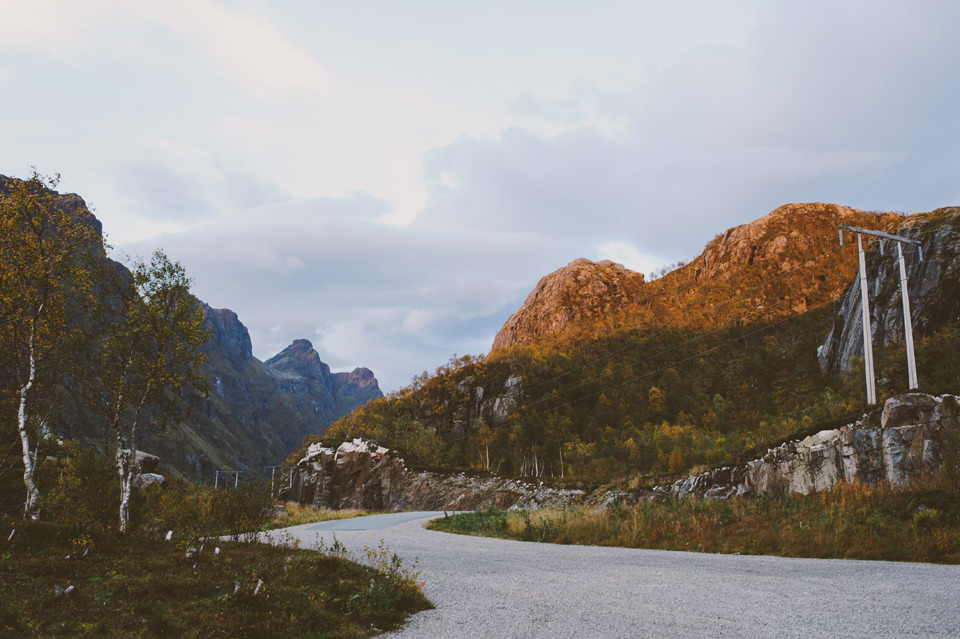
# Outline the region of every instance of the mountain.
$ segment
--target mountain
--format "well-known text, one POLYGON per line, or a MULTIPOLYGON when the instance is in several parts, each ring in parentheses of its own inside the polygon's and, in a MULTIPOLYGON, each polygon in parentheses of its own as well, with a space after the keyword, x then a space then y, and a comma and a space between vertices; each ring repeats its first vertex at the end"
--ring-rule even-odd
POLYGON ((190 409, 188 418, 164 436, 147 436, 142 446, 190 477, 209 478, 215 469, 238 469, 258 473, 264 466, 279 465, 291 449, 299 445, 306 435, 321 433, 327 425, 369 400, 382 396, 373 373, 365 368, 348 373, 332 373, 307 340, 299 340, 266 363, 253 356, 249 332, 233 311, 204 306, 204 324, 211 336, 203 348, 206 359, 202 372, 210 382, 210 390, 204 394, 189 392, 185 398, 190 409), (298 369, 290 364, 291 360, 310 363, 298 369))
POLYGON ((598 335, 632 327, 688 326, 703 329, 758 320, 773 321, 835 300, 847 285, 857 262, 856 252, 839 250, 837 227, 842 224, 876 230, 887 229, 901 220, 896 214, 875 214, 832 204, 814 203, 784 205, 756 221, 732 228, 708 243, 703 252, 689 263, 647 284, 643 276, 610 261, 595 263, 581 258, 541 279, 522 307, 508 319, 493 341, 493 352, 540 341, 584 335, 598 335))
MULTIPOLYGON (((141 429, 140 448, 158 455, 165 465, 159 472, 178 474, 194 479, 212 480, 216 469, 240 469, 247 477, 259 474, 265 466, 278 465, 307 435, 321 433, 330 423, 368 401, 382 396, 373 372, 362 367, 346 373, 332 373, 307 340, 298 340, 266 364, 253 356, 249 332, 231 309, 214 309, 198 300, 204 311, 204 325, 210 336, 202 349, 206 359, 201 371, 210 384, 208 390, 187 389, 177 401, 177 409, 183 417, 164 434, 141 429)), ((54 435, 102 448, 105 440, 100 419, 75 390, 65 390, 58 395, 58 406, 46 423, 54 435)), ((102 226, 79 195, 54 193, 57 207, 85 221, 102 239, 102 226)), ((121 264, 106 257, 101 241, 91 248, 97 267, 104 266, 120 275, 120 281, 129 281, 130 272, 121 264)), ((0 420, 0 437, 5 448, 16 440, 16 431, 9 428, 15 419, 0 420)), ((94 319, 78 315, 70 320, 83 331, 90 331, 94 319)), ((15 179, 0 176, 0 193, 6 192, 15 179)), ((101 289, 98 294, 111 306, 110 291, 101 289)), ((75 354, 82 361, 84 353, 75 354)))
MULTIPOLYGON (((741 462, 780 442, 854 421, 866 408, 862 377, 823 375, 817 353, 826 336, 853 317, 842 297, 857 277, 857 247, 839 245, 839 224, 889 232, 901 227, 934 237, 924 251, 932 260, 918 269, 917 308, 928 308, 944 321, 918 344, 918 359, 930 363, 927 383, 939 393, 958 391, 959 361, 942 355, 960 348, 956 282, 948 262, 956 257, 955 220, 943 211, 906 217, 900 214, 867 212, 831 204, 787 204, 756 220, 720 233, 692 261, 651 281, 614 263, 577 260, 543 278, 498 334, 491 351, 484 359, 467 361, 360 409, 329 427, 328 439, 361 437, 400 451, 409 464, 458 471, 491 471, 513 477, 551 477, 555 481, 653 485, 692 469, 741 462)), ((882 387, 881 400, 906 388, 882 387)), ((877 302, 877 314, 888 308, 893 318, 896 307, 877 302)))

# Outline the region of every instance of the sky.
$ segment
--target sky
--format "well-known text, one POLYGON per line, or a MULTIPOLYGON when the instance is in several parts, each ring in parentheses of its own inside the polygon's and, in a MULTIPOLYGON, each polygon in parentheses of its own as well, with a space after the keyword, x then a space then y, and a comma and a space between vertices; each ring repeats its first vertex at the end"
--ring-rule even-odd
POLYGON ((960 62, 955 35, 960 24, 960 2, 923 0, 739 1, 448 1, 0 0, 0 175, 61 174, 60 191, 81 194, 101 221, 116 258, 126 259, 161 249, 185 266, 198 296, 215 308, 232 308, 250 331, 255 356, 266 360, 299 337, 308 339, 334 371, 368 366, 388 392, 458 356, 488 352, 497 331, 543 276, 578 258, 611 259, 644 274, 697 255, 714 236, 790 202, 831 202, 868 210, 917 212, 960 203, 960 62))

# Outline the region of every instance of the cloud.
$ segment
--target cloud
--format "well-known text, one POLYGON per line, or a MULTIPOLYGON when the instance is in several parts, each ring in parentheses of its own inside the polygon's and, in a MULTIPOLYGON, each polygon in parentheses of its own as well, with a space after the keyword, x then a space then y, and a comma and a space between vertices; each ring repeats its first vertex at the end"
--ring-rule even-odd
MULTIPOLYGON (((236 162, 226 162, 190 148, 162 144, 155 146, 154 159, 137 161, 121 165, 116 174, 118 194, 125 199, 126 215, 148 221, 168 231, 194 228, 211 220, 233 217, 235 212, 258 207, 267 204, 290 200, 290 196, 277 185, 236 162)), ((375 215, 382 209, 373 204, 361 202, 352 207, 360 211, 374 207, 375 211, 366 215, 375 215)), ((128 240, 121 229, 121 240, 128 240)))
POLYGON ((347 368, 363 365, 374 370, 385 389, 394 389, 409 382, 412 373, 432 369, 455 353, 483 353, 489 350, 495 332, 518 306, 543 273, 565 263, 568 249, 522 233, 481 233, 399 227, 376 222, 387 204, 363 192, 342 197, 287 201, 234 212, 229 226, 214 218, 194 229, 120 247, 133 254, 145 254, 159 244, 171 257, 184 263, 198 297, 216 307, 231 307, 250 330, 255 354, 265 360, 298 338, 310 339, 332 367, 347 368))
POLYGON ((294 90, 302 92, 328 94, 333 90, 333 77, 301 48, 291 43, 291 34, 282 32, 268 13, 243 5, 229 5, 211 0, 156 0, 152 2, 139 3, 143 14, 155 24, 168 28, 189 41, 219 71, 257 94, 269 95, 275 90, 294 90))
POLYGON ((192 219, 209 214, 214 209, 203 192, 203 187, 199 180, 192 176, 186 175, 156 163, 142 162, 123 167, 118 174, 120 192, 136 202, 136 214, 147 216, 157 216, 167 219, 192 219))
POLYGON ((99 54, 116 55, 118 51, 136 52, 139 56, 151 51, 147 58, 170 53, 169 42, 160 36, 171 34, 186 41, 196 53, 193 59, 261 97, 271 96, 277 91, 293 91, 312 94, 330 94, 333 90, 333 76, 296 43, 293 34, 282 29, 272 14, 247 4, 228 3, 217 0, 143 0, 131 3, 120 0, 89 0, 65 3, 49 0, 22 2, 3 0, 0 4, 0 45, 79 64, 99 54))
POLYGON ((515 115, 541 124, 521 124, 487 137, 463 137, 426 155, 424 173, 430 189, 429 203, 414 223, 425 228, 453 228, 492 231, 522 230, 573 243, 622 247, 669 262, 693 257, 713 235, 792 201, 827 201, 870 209, 930 210, 960 197, 960 188, 945 176, 960 171, 955 147, 960 131, 960 75, 949 25, 958 23, 960 4, 943 2, 909 6, 897 3, 852 2, 811 7, 804 3, 764 5, 752 36, 742 42, 689 47, 632 86, 612 91, 574 81, 566 97, 542 99, 526 91, 509 105, 515 115))

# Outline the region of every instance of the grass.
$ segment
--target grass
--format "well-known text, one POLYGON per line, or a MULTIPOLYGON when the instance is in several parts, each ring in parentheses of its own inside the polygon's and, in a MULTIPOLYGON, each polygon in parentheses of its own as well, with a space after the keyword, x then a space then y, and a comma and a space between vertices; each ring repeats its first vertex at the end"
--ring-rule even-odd
POLYGON ((428 527, 436 530, 544 542, 631 547, 704 552, 947 563, 960 564, 960 498, 956 492, 932 485, 902 489, 841 483, 826 492, 772 499, 766 497, 707 500, 699 498, 652 500, 630 505, 615 503, 604 509, 578 509, 506 512, 495 510, 452 515, 429 522, 428 527))
POLYGON ((5 637, 284 637, 363 637, 401 625, 408 614, 433 606, 422 594, 417 572, 404 569, 401 560, 384 547, 367 550, 365 559, 372 567, 349 561, 342 547, 324 548, 321 552, 255 543, 219 542, 219 553, 209 543, 200 556, 178 544, 146 536, 91 532, 77 533, 74 528, 51 522, 5 521, 0 530, 0 636, 5 637))
POLYGON ((293 502, 283 503, 284 513, 275 515, 262 529, 268 530, 305 524, 364 516, 371 514, 366 511, 358 509, 331 510, 327 509, 318 509, 307 506, 302 506, 293 502))

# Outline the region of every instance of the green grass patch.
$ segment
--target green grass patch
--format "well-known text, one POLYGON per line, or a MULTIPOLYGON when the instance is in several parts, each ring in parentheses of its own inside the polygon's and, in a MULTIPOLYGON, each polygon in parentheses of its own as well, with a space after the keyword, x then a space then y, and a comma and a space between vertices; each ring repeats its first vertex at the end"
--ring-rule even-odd
POLYGON ((405 569, 400 559, 383 547, 367 550, 365 560, 371 567, 350 561, 340 546, 316 551, 254 543, 225 542, 206 543, 199 554, 176 543, 140 535, 121 536, 107 532, 77 533, 74 528, 51 522, 6 521, 2 526, 0 541, 0 636, 23 637, 286 637, 363 637, 401 625, 409 614, 433 606, 423 595, 417 572, 405 569))
POLYGON ((826 492, 772 499, 766 497, 711 500, 696 498, 650 500, 631 505, 616 502, 605 509, 576 509, 529 511, 486 511, 451 515, 428 522, 429 529, 541 542, 630 547, 718 553, 762 554, 798 557, 840 558, 930 562, 960 564, 960 500, 956 491, 936 486, 915 487, 903 490, 886 486, 840 484, 826 492))

